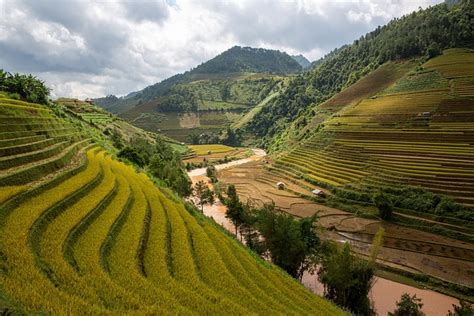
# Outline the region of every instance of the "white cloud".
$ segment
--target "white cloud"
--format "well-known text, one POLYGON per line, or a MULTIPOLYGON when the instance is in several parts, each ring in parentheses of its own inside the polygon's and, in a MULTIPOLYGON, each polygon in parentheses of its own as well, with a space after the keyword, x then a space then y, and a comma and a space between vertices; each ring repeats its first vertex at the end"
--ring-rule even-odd
POLYGON ((121 95, 140 89, 177 73, 190 69, 235 45, 240 45, 278 49, 293 54, 301 53, 311 60, 316 59, 335 48, 352 41, 391 19, 442 0, 397 0, 387 1, 377 0, 345 1, 321 0, 175 0, 113 0, 107 1, 83 0, 0 0, 0 66, 6 70, 33 73, 45 80, 56 96, 96 97, 111 93, 121 95))

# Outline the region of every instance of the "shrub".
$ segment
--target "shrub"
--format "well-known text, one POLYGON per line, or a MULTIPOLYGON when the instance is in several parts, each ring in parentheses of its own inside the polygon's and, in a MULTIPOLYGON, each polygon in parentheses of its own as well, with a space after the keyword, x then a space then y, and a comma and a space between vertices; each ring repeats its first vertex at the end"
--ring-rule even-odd
POLYGON ((126 159, 133 163, 137 164, 138 166, 143 167, 145 164, 145 160, 143 156, 137 149, 126 146, 126 147, 121 150, 118 154, 118 157, 126 159))
POLYGON ((378 191, 373 197, 373 201, 377 208, 378 208, 380 217, 384 220, 388 220, 391 218, 393 210, 393 204, 391 200, 387 195, 382 192, 378 191))

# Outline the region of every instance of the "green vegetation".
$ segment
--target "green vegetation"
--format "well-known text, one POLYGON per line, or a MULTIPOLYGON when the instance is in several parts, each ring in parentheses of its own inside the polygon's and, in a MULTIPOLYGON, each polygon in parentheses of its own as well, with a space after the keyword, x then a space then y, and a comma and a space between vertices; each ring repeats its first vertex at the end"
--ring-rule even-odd
POLYGON ((194 193, 194 195, 197 199, 198 200, 198 204, 201 208, 201 212, 203 212, 203 209, 204 205, 208 204, 210 205, 214 204, 215 198, 214 193, 207 185, 204 181, 200 181, 195 184, 193 189, 194 193))
POLYGON ((279 51, 257 48, 235 46, 230 49, 217 56, 209 61, 202 64, 191 71, 195 73, 224 73, 247 72, 271 72, 283 74, 290 73, 295 73, 301 71, 302 67, 288 55, 279 51))
POLYGON ((474 306, 468 302, 460 300, 460 305, 453 305, 453 311, 449 311, 448 316, 469 316, 474 314, 474 306))
POLYGON ((410 294, 404 293, 401 297, 400 301, 397 302, 397 306, 396 310, 392 313, 389 312, 388 316, 423 316, 425 315, 421 310, 423 303, 421 303, 421 299, 417 298, 416 295, 412 296, 408 295, 410 294))
POLYGON ((56 104, 28 104, 4 97, 0 109, 0 150, 2 154, 0 165, 0 246, 1 282, 0 295, 2 312, 24 314, 220 314, 224 313, 239 314, 310 314, 343 315, 342 311, 330 303, 312 294, 277 267, 251 256, 245 248, 232 239, 166 188, 158 188, 139 166, 143 164, 146 171, 171 187, 179 181, 167 176, 167 170, 183 170, 169 161, 180 162, 170 144, 160 137, 155 139, 126 125, 94 124, 83 119, 78 108, 88 107, 83 103, 73 111, 74 101, 68 106, 56 104), (130 166, 113 159, 115 153, 134 163, 130 166), (94 139, 110 148, 110 153, 93 143, 94 139), (122 132, 122 126, 130 129, 122 132))
POLYGON ((472 45, 470 24, 470 15, 473 9, 469 1, 460 1, 458 5, 450 6, 441 4, 422 10, 417 11, 389 23, 369 33, 325 59, 316 67, 309 71, 300 75, 291 82, 287 90, 271 103, 260 111, 249 124, 249 130, 258 136, 264 138, 262 144, 272 150, 284 149, 282 142, 286 143, 291 140, 291 130, 303 115, 308 121, 312 117, 311 108, 322 103, 342 90, 387 62, 425 55, 429 58, 428 54, 435 45, 440 50, 453 47, 462 47, 472 45))
POLYGON ((18 99, 29 102, 34 103, 47 104, 48 102, 49 89, 45 86, 44 82, 35 77, 31 75, 23 75, 17 73, 13 74, 6 72, 2 69, 0 69, 0 90, 10 93, 10 97, 14 99, 18 99))
POLYGON ((318 273, 319 279, 324 285, 324 289, 325 297, 342 307, 347 309, 357 315, 374 315, 368 296, 369 292, 371 288, 374 274, 374 268, 373 263, 358 258, 351 254, 350 246, 347 242, 341 250, 333 245, 328 255, 323 258, 321 267, 318 273))
MULTIPOLYGON (((282 75, 296 73, 302 70, 301 66, 286 53, 266 49, 235 46, 212 59, 183 74, 178 74, 146 88, 140 91, 131 93, 125 97, 119 98, 112 96, 94 99, 97 104, 114 113, 123 113, 137 105, 149 103, 157 104, 156 100, 160 100, 164 96, 164 103, 158 107, 164 112, 169 112, 173 109, 180 111, 193 109, 199 103, 202 110, 217 109, 213 102, 224 101, 230 105, 236 103, 240 105, 256 104, 260 101, 256 96, 268 89, 260 85, 273 85, 264 78, 260 83, 258 74, 254 80, 245 82, 246 77, 252 77, 254 73, 261 73, 282 75), (247 83, 253 83, 259 86, 252 86, 247 83)), ((226 106, 226 110, 232 107, 226 106)), ((263 95, 260 100, 264 99, 263 95)))
POLYGON ((393 205, 390 199, 387 195, 382 192, 378 192, 374 195, 373 200, 373 202, 378 209, 379 211, 379 216, 384 220, 388 220, 391 218, 393 210, 393 205))
POLYGON ((279 266, 289 273, 293 278, 301 279, 304 272, 314 267, 315 262, 317 262, 316 258, 319 254, 320 241, 315 224, 317 217, 316 215, 299 220, 288 214, 283 212, 278 212, 273 205, 265 205, 262 209, 258 210, 257 217, 256 227, 258 231, 264 238, 263 244, 265 249, 269 251, 272 262, 279 266))
POLYGON ((288 177, 328 189, 333 194, 325 201, 329 205, 369 216, 377 215, 403 225, 467 241, 471 239, 472 228, 469 222, 473 220, 474 193, 472 184, 474 173, 472 161, 472 107, 474 70, 472 66, 474 55, 471 49, 448 49, 443 54, 417 66, 413 62, 402 63, 405 75, 388 87, 378 85, 378 91, 364 89, 371 82, 375 84, 378 73, 395 72, 399 67, 392 67, 392 63, 381 67, 320 106, 318 111, 335 111, 333 115, 319 114, 320 120, 315 131, 308 130, 307 139, 293 149, 278 156, 271 169, 283 173, 288 177), (451 89, 460 80, 461 75, 463 79, 459 93, 451 89), (458 229, 443 223, 466 227, 461 234, 458 229), (432 220, 442 224, 433 225, 432 220))

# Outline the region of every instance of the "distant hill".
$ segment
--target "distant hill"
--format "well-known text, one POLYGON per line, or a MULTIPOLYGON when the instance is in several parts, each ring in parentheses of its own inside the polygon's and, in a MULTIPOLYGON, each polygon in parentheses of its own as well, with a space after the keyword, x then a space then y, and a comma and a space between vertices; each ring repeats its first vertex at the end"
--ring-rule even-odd
POLYGON ((291 56, 295 61, 299 63, 302 68, 305 69, 311 66, 311 62, 305 57, 301 54, 297 55, 293 55, 291 56))
POLYGON ((94 99, 94 102, 105 109, 114 113, 119 113, 124 112, 132 108, 136 105, 150 101, 165 95, 170 94, 170 89, 179 83, 191 82, 196 80, 222 78, 229 76, 233 76, 237 73, 269 73, 283 75, 297 73, 302 70, 302 66, 290 56, 283 52, 267 49, 235 46, 208 61, 203 63, 195 68, 182 74, 175 75, 160 82, 147 87, 140 91, 132 93, 124 97, 118 98, 114 96, 110 96, 94 99))
POLYGON ((286 53, 275 50, 271 50, 267 49, 235 46, 210 60, 200 65, 191 71, 191 73, 224 73, 247 72, 255 72, 259 73, 264 72, 270 72, 280 74, 296 73, 302 70, 301 65, 286 53))

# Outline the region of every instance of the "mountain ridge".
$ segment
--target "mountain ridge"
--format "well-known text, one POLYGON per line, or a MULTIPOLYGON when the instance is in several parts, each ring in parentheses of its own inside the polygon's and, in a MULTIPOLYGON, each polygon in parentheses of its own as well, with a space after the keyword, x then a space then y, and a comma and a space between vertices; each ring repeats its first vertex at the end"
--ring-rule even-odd
POLYGON ((183 73, 177 74, 163 80, 154 84, 150 85, 139 91, 132 92, 123 97, 117 97, 113 95, 93 99, 96 104, 111 112, 116 113, 125 112, 137 105, 167 94, 171 88, 180 83, 192 81, 197 77, 204 78, 219 76, 225 77, 237 73, 273 73, 283 75, 297 73, 303 69, 299 63, 286 53, 275 50, 260 48, 234 46, 211 59, 183 73))

